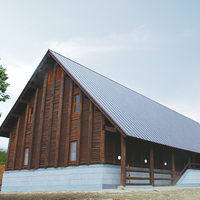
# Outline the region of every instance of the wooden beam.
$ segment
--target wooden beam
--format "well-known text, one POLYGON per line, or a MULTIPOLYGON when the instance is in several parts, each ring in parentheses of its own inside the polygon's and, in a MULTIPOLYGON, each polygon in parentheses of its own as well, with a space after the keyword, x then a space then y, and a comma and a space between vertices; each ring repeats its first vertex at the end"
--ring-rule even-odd
POLYGON ((150 144, 150 182, 153 187, 154 185, 154 155, 153 148, 153 144, 150 144))
POLYGON ((35 168, 38 169, 39 167, 40 160, 41 146, 42 135, 43 129, 44 119, 45 107, 46 97, 47 87, 48 79, 48 75, 46 72, 43 85, 43 90, 41 104, 40 115, 39 126, 38 133, 38 137, 36 153, 36 159, 35 168))
POLYGON ((60 92, 59 107, 58 112, 58 124, 57 128, 58 127, 56 135, 56 141, 55 154, 54 167, 58 167, 59 156, 59 152, 60 138, 61 129, 62 115, 63 101, 64 85, 64 73, 62 69, 62 75, 61 79, 60 92))
POLYGON ((4 128, 0 131, 9 132, 9 133, 13 130, 8 128, 4 128))
POLYGON ((87 151, 88 149, 87 154, 87 165, 90 165, 91 164, 91 160, 92 144, 92 140, 93 124, 93 105, 92 101, 90 101, 89 114, 89 118, 88 133, 88 145, 87 149, 88 147, 87 151))
POLYGON ((113 163, 115 166, 116 162, 116 137, 114 135, 113 142, 113 163))
POLYGON ((101 133, 100 148, 100 164, 105 164, 105 117, 102 113, 101 120, 101 133))
POLYGON ((82 110, 83 102, 83 94, 81 90, 80 92, 80 96, 79 111, 78 125, 77 136, 77 154, 76 161, 76 165, 79 165, 80 159, 80 139, 81 135, 82 121, 82 112, 83 108, 82 110))
POLYGON ((20 121, 21 117, 19 117, 17 123, 16 132, 15 137, 14 152, 12 164, 12 170, 14 170, 15 166, 16 154, 17 150, 17 146, 19 131, 20 121))
POLYGON ((11 114, 11 117, 19 119, 18 118, 21 116, 16 114, 15 114, 11 114))
POLYGON ((55 90, 56 76, 57 65, 55 62, 54 66, 54 70, 53 79, 52 86, 51 97, 50 104, 49 115, 49 119, 47 131, 46 149, 45 165, 45 168, 47 168, 49 164, 49 160, 50 148, 51 139, 52 127, 53 109, 54 99, 55 90))
POLYGON ((31 88, 36 90, 37 88, 37 86, 33 85, 30 83, 28 86, 28 88, 31 88))
POLYGON ((69 102, 68 106, 67 121, 66 139, 66 142, 65 147, 66 147, 64 159, 64 166, 67 166, 69 161, 69 145, 70 139, 71 123, 72 108, 73 100, 73 82, 70 78, 69 91, 69 98, 68 102, 69 102))
POLYGON ((118 131, 117 130, 115 127, 105 126, 105 131, 114 132, 114 133, 118 131))
POLYGON ((21 103, 28 104, 29 101, 22 99, 20 99, 19 102, 21 103))
POLYGON ((126 186, 126 140, 124 136, 122 134, 121 136, 121 185, 126 186))
POLYGON ((188 161, 189 165, 188 164, 188 169, 191 169, 191 154, 189 153, 188 157, 188 161))
POLYGON ((171 153, 172 157, 172 185, 175 185, 175 177, 176 179, 175 174, 175 159, 174 152, 172 149, 172 155, 171 153))
POLYGON ((28 120, 28 116, 30 103, 28 103, 26 109, 25 120, 23 133, 22 142, 21 153, 20 154, 21 156, 20 161, 19 169, 20 171, 23 165, 24 155, 24 151, 25 139, 27 126, 28 120))
POLYGON ((33 110, 33 118, 31 126, 30 138, 29 145, 29 153, 28 164, 27 169, 30 169, 31 167, 32 156, 33 142, 33 137, 35 128, 35 124, 36 112, 37 108, 38 96, 39 90, 38 87, 35 93, 34 105, 33 110))

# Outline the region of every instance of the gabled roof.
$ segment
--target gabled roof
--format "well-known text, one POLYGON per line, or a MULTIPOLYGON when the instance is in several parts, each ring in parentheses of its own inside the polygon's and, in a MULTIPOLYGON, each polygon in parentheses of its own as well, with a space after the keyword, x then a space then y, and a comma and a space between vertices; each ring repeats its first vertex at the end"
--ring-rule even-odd
MULTIPOLYGON (((200 153, 200 124, 168 108, 140 94, 93 71, 53 51, 49 50, 37 69, 35 73, 42 68, 48 56, 52 57, 74 81, 113 124, 119 131, 119 132, 125 136, 129 136, 177 148, 200 153)), ((31 77, 30 81, 34 79, 31 77)))

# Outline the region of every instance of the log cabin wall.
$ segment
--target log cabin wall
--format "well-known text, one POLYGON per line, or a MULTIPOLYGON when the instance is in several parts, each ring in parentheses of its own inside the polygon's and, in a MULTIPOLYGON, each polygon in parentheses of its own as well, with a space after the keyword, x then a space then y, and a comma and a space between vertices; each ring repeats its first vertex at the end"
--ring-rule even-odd
POLYGON ((59 66, 55 64, 52 70, 44 75, 44 80, 35 91, 30 98, 25 109, 16 121, 15 125, 10 134, 10 139, 7 159, 6 170, 35 169, 40 168, 55 167, 73 165, 77 165, 96 164, 100 163, 100 148, 101 144, 102 118, 102 114, 96 107, 72 80, 69 76, 64 73, 59 66), (76 162, 70 160, 70 142, 74 141, 77 141, 77 147, 76 162), (79 110, 78 112, 74 112, 73 108, 74 98, 76 94, 80 95, 79 110), (26 149, 29 149, 28 162, 29 163, 25 164, 26 149), (60 78, 58 80, 58 70, 60 74, 60 78), (52 81, 48 81, 51 77, 52 81), (30 123, 30 117, 32 121, 30 123))

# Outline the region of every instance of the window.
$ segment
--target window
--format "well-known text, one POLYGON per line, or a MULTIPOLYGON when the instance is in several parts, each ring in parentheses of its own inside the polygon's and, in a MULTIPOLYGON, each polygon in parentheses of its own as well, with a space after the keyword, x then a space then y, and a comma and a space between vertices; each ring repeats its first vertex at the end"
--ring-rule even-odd
POLYGON ((62 76, 62 69, 59 67, 57 67, 57 72, 56 81, 57 81, 61 80, 62 76))
POLYGON ((77 147, 77 142, 75 141, 71 142, 70 143, 70 152, 69 161, 73 161, 71 162, 76 161, 76 157, 77 147))
POLYGON ((24 157, 24 166, 27 166, 28 164, 29 150, 29 148, 25 148, 24 157))
POLYGON ((33 107, 31 107, 30 106, 29 111, 28 123, 32 123, 33 121, 33 107))
POLYGON ((53 82, 53 78, 54 68, 53 68, 50 73, 48 77, 48 84, 52 83, 53 82))
POLYGON ((73 112, 78 112, 79 110, 79 109, 80 95, 78 94, 79 95, 74 95, 73 104, 73 112))
MULTIPOLYGON (((57 81, 61 80, 62 76, 62 69, 59 67, 57 67, 56 81, 57 81)), ((54 68, 53 68, 50 73, 48 77, 48 84, 52 83, 53 82, 54 68)))

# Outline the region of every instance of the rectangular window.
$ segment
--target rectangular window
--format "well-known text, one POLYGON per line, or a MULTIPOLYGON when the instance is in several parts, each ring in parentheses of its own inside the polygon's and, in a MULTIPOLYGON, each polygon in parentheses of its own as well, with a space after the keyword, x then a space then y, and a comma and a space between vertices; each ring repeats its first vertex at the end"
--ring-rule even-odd
POLYGON ((57 72, 56 81, 57 81, 61 80, 62 76, 62 69, 59 67, 57 67, 57 72))
POLYGON ((48 84, 52 83, 53 79, 54 67, 49 74, 48 79, 48 84))
POLYGON ((73 104, 73 112, 78 112, 79 110, 80 94, 76 94, 78 95, 74 95, 73 104))
POLYGON ((70 143, 70 152, 69 161, 72 162, 76 161, 77 146, 77 142, 75 141, 71 142, 70 143))
POLYGON ((27 166, 28 164, 29 150, 29 148, 25 148, 24 157, 24 166, 27 166))
POLYGON ((28 123, 32 123, 33 121, 33 107, 31 107, 30 106, 29 111, 28 123))

